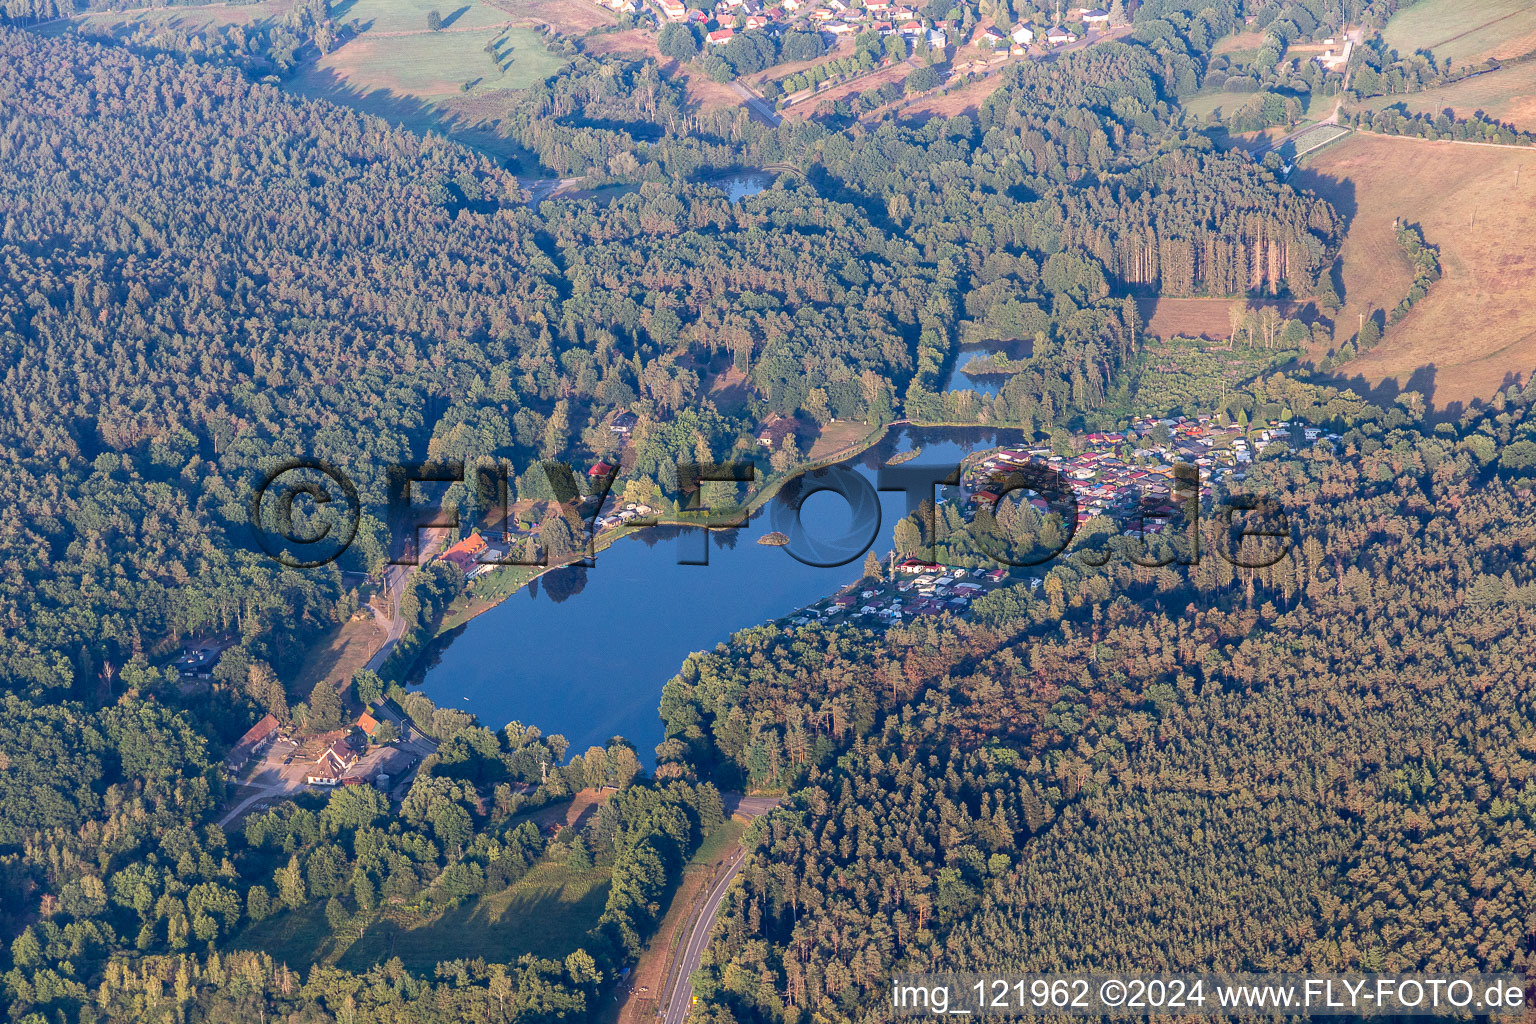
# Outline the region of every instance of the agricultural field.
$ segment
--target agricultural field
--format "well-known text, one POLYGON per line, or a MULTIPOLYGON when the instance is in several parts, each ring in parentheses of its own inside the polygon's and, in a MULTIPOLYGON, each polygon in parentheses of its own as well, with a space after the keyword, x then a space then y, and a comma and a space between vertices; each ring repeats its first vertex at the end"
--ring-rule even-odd
MULTIPOLYGON (((282 85, 297 95, 345 104, 418 132, 437 131, 515 163, 525 156, 488 123, 501 112, 498 95, 535 85, 562 68, 565 59, 549 50, 535 28, 542 25, 566 35, 578 35, 615 21, 607 11, 584 0, 496 0, 340 0, 332 5, 332 20, 352 34, 341 46, 301 67, 282 85), (429 12, 438 11, 441 29, 428 29, 429 12)), ((144 24, 191 31, 281 21, 294 6, 294 0, 261 0, 250 4, 221 4, 90 13, 49 27, 48 31, 124 36, 144 24)))
POLYGON ((1428 48, 1441 60, 1449 59, 1456 65, 1477 63, 1491 58, 1507 59, 1536 49, 1536 7, 1527 0, 1479 0, 1475 4, 1463 0, 1422 0, 1394 14, 1384 29, 1383 38, 1389 46, 1405 54, 1428 48))
MULTIPOLYGON (((1231 330, 1229 311, 1235 300, 1228 298, 1206 298, 1202 297, 1176 298, 1159 297, 1137 300, 1138 310, 1145 323, 1144 334, 1167 339, 1178 337, 1227 340, 1231 330)), ((1250 300, 1245 301, 1251 309, 1274 305, 1286 318, 1298 318, 1310 324, 1318 316, 1314 306, 1287 300, 1250 300)))
POLYGON ((1390 310, 1404 297, 1412 281, 1411 268, 1396 242, 1394 220, 1399 217, 1420 228, 1427 243, 1438 249, 1444 275, 1401 323, 1390 327, 1375 349, 1337 369, 1337 375, 1373 386, 1389 380, 1420 391, 1437 407, 1491 396, 1512 377, 1528 379, 1536 368, 1536 310, 1529 301, 1536 258, 1529 241, 1536 229, 1536 151, 1358 135, 1307 156, 1290 183, 1319 192, 1351 220, 1341 254, 1345 307, 1336 319, 1335 346, 1347 341, 1370 310, 1390 310))
POLYGON ((1479 75, 1446 87, 1417 93, 1378 97, 1362 105, 1374 110, 1399 107, 1413 113, 1437 114, 1450 108, 1458 118, 1468 119, 1480 111, 1495 120, 1523 130, 1536 131, 1536 61, 1507 66, 1499 71, 1479 75))
POLYGON ((564 61, 548 50, 533 29, 532 11, 515 13, 513 4, 506 9, 476 0, 462 4, 432 0, 350 0, 332 8, 338 23, 357 25, 358 36, 317 61, 293 82, 301 93, 336 83, 363 96, 382 90, 392 96, 436 103, 462 96, 532 86, 557 71, 564 61), (438 9, 444 26, 438 32, 427 29, 428 13, 438 9))

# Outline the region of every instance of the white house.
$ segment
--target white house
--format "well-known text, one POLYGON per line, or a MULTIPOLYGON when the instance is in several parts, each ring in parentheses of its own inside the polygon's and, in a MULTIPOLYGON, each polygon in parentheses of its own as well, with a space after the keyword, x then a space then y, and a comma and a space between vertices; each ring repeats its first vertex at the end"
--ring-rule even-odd
POLYGON ((1012 42, 1026 46, 1031 44, 1035 37, 1035 31, 1031 24, 1021 24, 1013 29, 1011 36, 1012 42))

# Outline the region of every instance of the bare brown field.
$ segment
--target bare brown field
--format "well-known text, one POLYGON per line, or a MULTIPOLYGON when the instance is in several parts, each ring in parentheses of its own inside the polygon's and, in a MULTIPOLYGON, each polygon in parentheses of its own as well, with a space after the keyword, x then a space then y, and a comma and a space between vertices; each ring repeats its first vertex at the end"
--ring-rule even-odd
POLYGON ((596 55, 615 53, 641 54, 652 57, 665 64, 670 58, 663 58, 659 53, 656 36, 640 29, 631 29, 623 31, 597 34, 582 40, 582 48, 589 53, 596 55))
POLYGON ((1160 298, 1137 300, 1138 309, 1146 323, 1145 334, 1165 338, 1180 337, 1218 339, 1226 339, 1230 333, 1229 309, 1235 301, 1243 301, 1251 308, 1275 305, 1284 316, 1299 318, 1309 323, 1317 318, 1318 312, 1311 303, 1300 303, 1289 300, 1239 300, 1231 298, 1160 298))
POLYGON ((816 109, 822 102, 846 99, 880 87, 888 82, 898 82, 904 80, 914 69, 908 63, 899 61, 890 66, 858 79, 815 94, 782 112, 788 117, 791 113, 804 119, 813 115, 816 109))
POLYGON ((1419 226, 1429 244, 1438 248, 1444 277, 1400 324, 1391 327, 1375 349, 1337 370, 1345 379, 1358 377, 1371 386, 1390 381, 1419 390, 1438 407, 1488 398, 1511 377, 1528 378, 1536 367, 1536 310, 1531 301, 1536 259, 1536 152, 1359 135, 1317 153, 1291 178, 1294 185, 1315 190, 1352 218, 1342 251, 1346 306, 1338 317, 1335 344, 1342 344, 1358 327, 1361 315, 1373 309, 1391 310, 1411 285, 1411 271, 1395 239, 1393 220, 1399 217, 1419 226))
POLYGON ((315 685, 322 680, 328 680, 339 689, 344 688, 358 670, 362 668, 386 638, 385 629, 370 615, 352 619, 335 629, 313 647, 305 661, 304 669, 289 688, 289 700, 307 700, 315 685))
POLYGON ((935 116, 951 117, 964 113, 974 113, 987 98, 1003 84, 1004 75, 994 74, 950 93, 928 97, 903 109, 902 116, 921 120, 935 116))
POLYGON ((731 89, 729 85, 715 82, 703 73, 689 71, 685 73, 687 91, 687 99, 704 110, 714 110, 738 107, 743 105, 743 99, 731 89))
POLYGON ((869 424, 850 420, 841 420, 825 426, 817 437, 808 454, 811 459, 820 459, 848 448, 863 440, 870 432, 869 424))
POLYGON ((490 0, 491 5, 519 19, 547 25, 566 35, 580 36, 596 27, 616 24, 616 15, 590 0, 490 0))

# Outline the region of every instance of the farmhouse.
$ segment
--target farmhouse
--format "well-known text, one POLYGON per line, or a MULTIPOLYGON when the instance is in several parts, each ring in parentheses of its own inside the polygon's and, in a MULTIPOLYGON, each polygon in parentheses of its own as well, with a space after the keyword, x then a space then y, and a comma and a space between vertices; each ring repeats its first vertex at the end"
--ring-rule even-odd
POLYGON ((468 537, 464 538, 443 552, 441 559, 454 565, 467 574, 473 571, 478 565, 477 557, 486 547, 486 541, 477 533, 473 533, 468 537))
POLYGON ((1014 43, 1023 46, 1027 46, 1033 42, 1036 34, 1032 25, 1026 23, 1016 26, 1013 30, 1010 37, 1014 43))
POLYGON ((777 448, 785 438, 793 434, 795 429, 795 419, 774 414, 765 422, 758 435, 758 443, 766 448, 773 449, 777 448))
POLYGON ((687 9, 682 0, 656 0, 666 18, 671 21, 684 21, 687 16, 687 9))
POLYGON ((367 737, 372 740, 380 724, 380 722, 366 710, 359 717, 354 725, 367 737))
POLYGON ((347 772, 357 762, 358 757, 346 732, 336 732, 320 738, 323 741, 330 740, 315 761, 315 765, 306 775, 306 782, 311 785, 335 786, 341 783, 347 772))
POLYGON ((241 771, 251 758, 266 749, 278 734, 279 726, 277 719, 271 714, 267 714, 245 733, 226 756, 225 765, 228 772, 233 775, 241 771))

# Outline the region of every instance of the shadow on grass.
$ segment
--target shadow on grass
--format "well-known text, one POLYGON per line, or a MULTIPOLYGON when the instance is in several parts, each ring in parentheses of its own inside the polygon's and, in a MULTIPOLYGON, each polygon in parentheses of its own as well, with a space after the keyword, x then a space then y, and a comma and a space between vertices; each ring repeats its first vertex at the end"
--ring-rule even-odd
POLYGON ((398 956, 409 970, 426 970, 445 960, 483 957, 509 963, 525 953, 560 958, 580 947, 602 913, 610 887, 605 872, 572 873, 554 865, 542 865, 506 892, 472 899, 423 923, 404 923, 386 918, 372 925, 336 959, 336 967, 357 972, 398 956))

